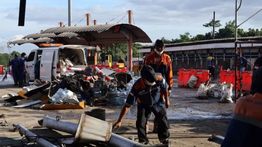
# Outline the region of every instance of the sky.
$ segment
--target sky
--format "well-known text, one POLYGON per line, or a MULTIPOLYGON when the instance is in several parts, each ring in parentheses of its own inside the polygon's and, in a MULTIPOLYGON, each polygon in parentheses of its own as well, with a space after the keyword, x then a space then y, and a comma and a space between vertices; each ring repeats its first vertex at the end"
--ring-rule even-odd
MULTIPOLYGON (((211 28, 206 28, 202 25, 212 20, 214 10, 216 13, 216 19, 221 21, 222 27, 229 21, 234 19, 235 0, 72 0, 72 25, 80 26, 84 26, 86 22, 85 17, 86 12, 91 14, 91 20, 97 19, 97 24, 114 23, 128 23, 127 10, 133 10, 133 24, 144 30, 153 41, 159 38, 174 39, 179 37, 179 35, 188 32, 193 36, 197 34, 204 34, 207 32, 211 31, 211 28)), ((21 27, 18 26, 19 0, 0 0, 0 52, 9 52, 16 50, 20 52, 24 51, 28 52, 37 46, 31 45, 14 46, 10 49, 7 49, 6 42, 21 38, 26 35, 39 32, 48 28, 58 26, 58 22, 62 21, 66 26, 68 23, 67 16, 68 0, 27 0, 25 26, 21 27)), ((253 13, 262 8, 262 0, 243 0, 242 5, 238 13, 238 22, 240 23, 253 14, 253 13)), ((262 28, 262 11, 254 17, 240 27, 246 29, 251 28, 262 28)))

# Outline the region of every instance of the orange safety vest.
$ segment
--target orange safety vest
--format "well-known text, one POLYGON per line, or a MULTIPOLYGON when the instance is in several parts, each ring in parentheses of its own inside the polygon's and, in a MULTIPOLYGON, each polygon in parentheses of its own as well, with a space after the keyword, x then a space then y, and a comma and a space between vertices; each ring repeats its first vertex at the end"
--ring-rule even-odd
MULTIPOLYGON (((137 80, 135 84, 133 86, 134 91, 137 92, 143 91, 148 88, 145 87, 147 87, 143 81, 144 80, 140 79, 138 80, 137 80)), ((164 91, 160 90, 160 94, 164 96, 160 97, 161 98, 163 99, 163 102, 165 102, 165 99, 163 98, 167 97, 167 93, 168 95, 167 91, 164 91)), ((143 102, 144 100, 145 102, 145 97, 137 97, 137 98, 136 100, 138 104, 142 104, 143 102)), ((157 82, 160 82, 162 79, 162 75, 161 77, 157 76, 156 78, 157 82)), ((153 87, 157 87, 155 84, 153 87)), ((136 93, 136 95, 139 95, 139 93, 136 93)), ((131 91, 132 93, 132 90, 131 91)))
POLYGON ((169 55, 165 53, 161 54, 161 56, 156 53, 153 51, 147 55, 144 60, 144 64, 152 66, 154 68, 155 72, 160 72, 166 80, 170 88, 172 88, 174 83, 173 77, 172 62, 172 61, 169 55), (167 69, 164 69, 165 68, 167 69))
POLYGON ((234 116, 235 118, 248 123, 252 124, 256 126, 262 126, 262 94, 258 93, 253 94, 255 95, 249 95, 238 99, 236 104, 234 112, 234 116))

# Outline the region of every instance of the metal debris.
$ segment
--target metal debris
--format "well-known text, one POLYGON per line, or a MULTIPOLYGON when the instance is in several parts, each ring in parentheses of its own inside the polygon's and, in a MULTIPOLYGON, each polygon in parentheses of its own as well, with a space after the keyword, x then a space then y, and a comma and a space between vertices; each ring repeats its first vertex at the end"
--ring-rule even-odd
POLYGON ((208 141, 211 141, 221 145, 223 143, 224 139, 224 137, 219 135, 216 135, 212 134, 212 136, 208 138, 208 141))
POLYGON ((21 125, 18 124, 13 126, 18 130, 19 130, 19 133, 24 136, 30 141, 35 142, 39 143, 37 144, 43 147, 57 147, 57 146, 44 139, 37 136, 37 135, 30 131, 28 129, 21 125))
POLYGON ((111 132, 111 129, 109 130, 105 129, 105 130, 101 132, 97 132, 103 128, 109 128, 110 126, 104 124, 108 124, 107 122, 90 117, 92 116, 87 116, 83 114, 81 117, 81 120, 79 124, 75 124, 75 123, 58 120, 54 118, 48 117, 44 117, 43 121, 42 119, 40 123, 40 124, 51 129, 54 129, 65 132, 75 135, 75 141, 79 141, 84 144, 88 144, 94 142, 101 142, 101 141, 108 144, 109 145, 119 147, 124 147, 122 146, 129 147, 149 147, 164 146, 168 146, 166 145, 144 145, 139 143, 132 140, 127 139, 119 135, 115 134, 111 132), (86 133, 89 131, 93 131, 94 134, 86 133), (96 125, 92 125, 92 121, 90 121, 91 118, 93 121, 96 125), (83 120, 87 120, 89 121, 82 124, 83 120), (105 135, 103 136, 97 135, 101 133, 105 135), (80 130, 82 129, 86 130, 83 132, 80 130), (96 122, 97 122, 98 121, 102 123, 95 123, 96 122))

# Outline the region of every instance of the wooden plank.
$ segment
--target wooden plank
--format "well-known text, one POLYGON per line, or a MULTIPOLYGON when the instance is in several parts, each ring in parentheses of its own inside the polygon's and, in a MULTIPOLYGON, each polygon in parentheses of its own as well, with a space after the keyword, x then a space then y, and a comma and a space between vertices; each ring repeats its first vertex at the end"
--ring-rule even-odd
POLYGON ((85 103, 86 102, 82 101, 77 104, 45 104, 40 107, 40 109, 45 110, 56 110, 71 109, 84 109, 85 107, 85 103))

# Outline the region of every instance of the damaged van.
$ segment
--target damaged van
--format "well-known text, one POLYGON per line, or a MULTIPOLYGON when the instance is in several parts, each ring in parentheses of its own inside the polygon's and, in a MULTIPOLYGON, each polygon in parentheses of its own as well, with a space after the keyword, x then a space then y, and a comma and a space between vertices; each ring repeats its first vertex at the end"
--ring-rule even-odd
POLYGON ((62 45, 64 46, 57 47, 39 48, 31 51, 31 52, 28 56, 25 64, 26 66, 26 70, 30 80, 31 81, 38 79, 49 81, 53 80, 62 76, 63 75, 67 75, 72 74, 77 70, 84 70, 85 68, 88 64, 90 65, 94 64, 95 57, 97 52, 100 49, 97 47, 88 46, 80 45, 62 45))

